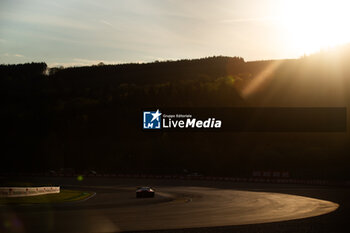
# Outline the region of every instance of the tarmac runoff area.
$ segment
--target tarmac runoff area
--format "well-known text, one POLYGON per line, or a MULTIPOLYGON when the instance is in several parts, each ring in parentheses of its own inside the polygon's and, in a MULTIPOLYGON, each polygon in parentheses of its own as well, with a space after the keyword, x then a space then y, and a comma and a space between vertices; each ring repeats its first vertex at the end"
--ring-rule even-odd
POLYGON ((276 222, 313 217, 326 214, 336 210, 340 205, 330 201, 296 195, 280 193, 249 190, 222 188, 213 187, 212 183, 205 187, 202 182, 200 186, 191 186, 188 181, 184 187, 179 183, 173 186, 171 181, 155 184, 156 198, 136 199, 135 194, 136 186, 148 186, 154 181, 146 180, 114 180, 110 179, 106 182, 95 180, 93 182, 85 181, 77 184, 74 180, 67 179, 62 181, 62 186, 71 189, 79 189, 97 193, 93 198, 75 203, 70 203, 46 205, 30 205, 20 206, 16 205, 0 206, 0 213, 1 223, 0 232, 110 232, 133 231, 179 229, 242 225, 276 222))

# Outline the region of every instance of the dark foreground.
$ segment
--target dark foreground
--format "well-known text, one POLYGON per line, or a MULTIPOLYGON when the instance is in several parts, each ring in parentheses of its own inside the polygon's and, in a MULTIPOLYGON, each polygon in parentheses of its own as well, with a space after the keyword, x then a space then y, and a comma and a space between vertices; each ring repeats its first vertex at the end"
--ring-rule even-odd
POLYGON ((146 232, 266 232, 350 232, 347 222, 350 216, 350 189, 334 187, 256 184, 199 181, 149 180, 98 178, 87 178, 81 181, 71 178, 35 178, 34 182, 47 182, 60 184, 64 188, 93 191, 97 193, 95 197, 83 202, 66 204, 57 204, 42 206, 0 206, 0 212, 1 224, 0 228, 1 232, 102 232, 139 231, 143 229, 169 229, 184 226, 185 228, 170 230, 154 230, 146 232), (146 185, 155 187, 157 192, 155 199, 136 200, 134 196, 135 187, 146 185), (332 202, 340 204, 338 209, 325 215, 310 217, 332 209, 332 202), (310 197, 330 201, 318 203, 318 200, 303 198, 310 197), (304 196, 288 196, 272 193, 280 193, 304 196), (308 218, 284 221, 288 219, 302 218, 303 216, 308 218), (227 226, 230 222, 237 226, 227 226), (172 221, 175 217, 178 222, 172 221), (256 222, 260 224, 251 224, 256 222), (241 223, 245 225, 236 225, 241 223))

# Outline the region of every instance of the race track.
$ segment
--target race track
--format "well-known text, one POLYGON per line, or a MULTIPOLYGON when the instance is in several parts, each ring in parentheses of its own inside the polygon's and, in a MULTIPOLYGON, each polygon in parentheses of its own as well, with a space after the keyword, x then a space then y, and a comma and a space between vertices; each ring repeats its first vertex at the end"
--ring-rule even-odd
POLYGON ((208 187, 159 185, 155 188, 157 192, 155 199, 135 199, 135 186, 126 184, 110 185, 67 185, 67 188, 96 191, 96 196, 84 202, 46 206, 0 206, 0 219, 8 225, 1 227, 1 232, 112 232, 146 230, 175 229, 251 224, 273 222, 304 218, 321 215, 332 212, 338 208, 338 204, 328 201, 295 195, 270 192, 249 191, 208 187))

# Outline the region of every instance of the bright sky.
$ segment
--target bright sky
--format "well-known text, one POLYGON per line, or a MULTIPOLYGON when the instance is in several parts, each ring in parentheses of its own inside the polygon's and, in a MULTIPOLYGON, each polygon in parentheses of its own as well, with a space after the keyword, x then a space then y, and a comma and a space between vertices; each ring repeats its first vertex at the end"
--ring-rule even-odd
POLYGON ((350 42, 350 34, 349 30, 350 18, 348 11, 350 4, 345 0, 297 0, 291 1, 269 0, 106 0, 0 0, 0 64, 44 61, 51 66, 87 65, 100 63, 148 62, 158 60, 172 60, 186 58, 196 58, 217 55, 240 56, 247 60, 294 58, 334 45, 350 42))

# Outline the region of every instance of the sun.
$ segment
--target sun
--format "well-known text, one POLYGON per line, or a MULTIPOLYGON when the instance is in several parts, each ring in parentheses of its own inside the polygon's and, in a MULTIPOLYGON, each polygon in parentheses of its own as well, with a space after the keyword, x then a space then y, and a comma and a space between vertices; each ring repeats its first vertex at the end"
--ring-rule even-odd
POLYGON ((294 0, 292 1, 283 1, 280 12, 281 14, 279 18, 289 44, 291 45, 292 49, 300 54, 308 54, 342 44, 349 43, 350 41, 350 30, 348 30, 350 23, 350 16, 349 12, 350 6, 350 1, 342 0, 294 0))

